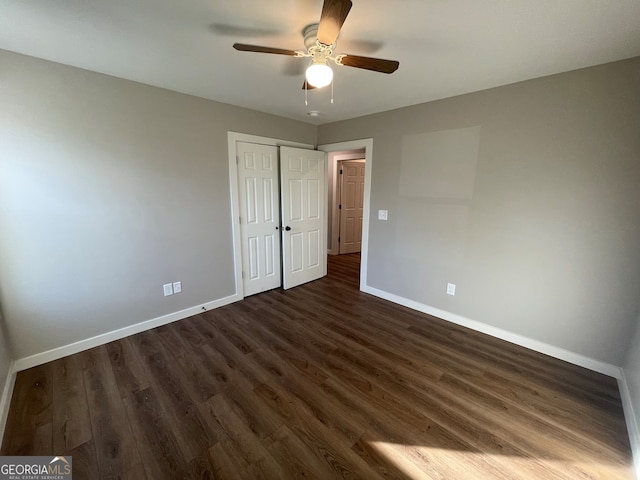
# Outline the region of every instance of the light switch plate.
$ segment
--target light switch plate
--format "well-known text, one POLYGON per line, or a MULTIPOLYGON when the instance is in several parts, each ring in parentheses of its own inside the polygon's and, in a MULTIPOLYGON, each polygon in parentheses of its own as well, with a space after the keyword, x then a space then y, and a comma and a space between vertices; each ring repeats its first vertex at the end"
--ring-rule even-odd
POLYGON ((456 285, 454 284, 448 283, 447 286, 447 294, 451 295, 455 295, 455 293, 456 285))
POLYGON ((181 286, 181 282, 179 281, 173 283, 173 292, 176 293, 176 294, 181 292, 182 290, 181 286))
POLYGON ((173 287, 171 283, 169 283, 163 285, 164 296, 168 296, 173 294, 173 287))
POLYGON ((388 210, 378 210, 378 219, 381 220, 388 220, 388 210))

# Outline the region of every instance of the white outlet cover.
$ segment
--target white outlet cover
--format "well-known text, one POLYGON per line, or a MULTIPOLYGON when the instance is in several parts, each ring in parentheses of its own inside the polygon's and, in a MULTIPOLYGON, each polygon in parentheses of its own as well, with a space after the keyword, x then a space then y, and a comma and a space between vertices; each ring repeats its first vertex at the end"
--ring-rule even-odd
POLYGON ((447 286, 447 294, 451 295, 455 295, 455 293, 456 285, 454 284, 448 283, 447 286))
POLYGON ((173 283, 173 292, 176 293, 176 294, 181 292, 182 290, 181 286, 181 282, 179 281, 173 283))
POLYGON ((388 220, 388 210, 378 210, 378 219, 381 220, 388 220))
POLYGON ((168 296, 173 294, 173 285, 170 283, 163 285, 164 296, 168 296))

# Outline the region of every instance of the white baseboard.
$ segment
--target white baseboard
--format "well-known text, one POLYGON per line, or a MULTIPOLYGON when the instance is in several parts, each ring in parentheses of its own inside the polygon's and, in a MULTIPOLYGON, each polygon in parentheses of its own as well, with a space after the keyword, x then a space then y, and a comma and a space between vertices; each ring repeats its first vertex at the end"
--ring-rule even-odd
POLYGON ((2 393, 0 399, 0 444, 3 439, 8 417, 9 409, 11 402, 16 376, 15 362, 13 360, 9 366, 8 372, 2 393))
POLYGON ((634 461, 636 479, 640 480, 640 429, 633 402, 624 372, 622 369, 622 374, 618 381, 624 412, 628 432, 630 439, 630 444, 634 461))
POLYGON ((367 285, 361 291, 407 307, 448 321, 507 341, 553 357, 615 378, 620 380, 622 373, 622 368, 609 364, 536 340, 474 320, 411 300, 367 285))
POLYGON ((60 347, 19 359, 15 361, 15 372, 24 370, 73 354, 129 336, 138 333, 179 320, 192 316, 207 310, 215 309, 242 299, 241 295, 235 294, 230 296, 159 317, 145 321, 60 347))

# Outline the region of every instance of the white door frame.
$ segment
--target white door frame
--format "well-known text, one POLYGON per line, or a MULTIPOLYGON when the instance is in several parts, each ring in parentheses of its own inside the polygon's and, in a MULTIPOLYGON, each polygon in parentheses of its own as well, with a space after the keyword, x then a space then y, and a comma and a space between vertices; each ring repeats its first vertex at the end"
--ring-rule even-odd
POLYGON ((237 154, 236 141, 275 146, 288 146, 300 148, 314 149, 314 145, 240 133, 234 132, 228 132, 228 147, 229 175, 231 210, 231 217, 233 248, 235 279, 235 293, 240 299, 244 298, 244 292, 242 278, 242 256, 240 226, 240 217, 237 164, 236 165, 237 154))
POLYGON ((371 178, 373 151, 373 138, 370 138, 330 144, 319 145, 317 149, 328 153, 338 151, 355 150, 365 148, 365 174, 364 197, 362 243, 360 273, 360 290, 364 292, 367 285, 367 270, 368 248, 371 186, 371 178))

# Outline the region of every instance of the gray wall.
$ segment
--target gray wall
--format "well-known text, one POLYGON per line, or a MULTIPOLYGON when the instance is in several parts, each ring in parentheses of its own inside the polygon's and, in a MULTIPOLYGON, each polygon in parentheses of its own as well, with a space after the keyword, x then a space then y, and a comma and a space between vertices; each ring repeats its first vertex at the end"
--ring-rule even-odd
POLYGON ((633 405, 636 416, 640 414, 640 314, 636 323, 635 332, 631 339, 623 367, 633 405))
MULTIPOLYGON (((627 416, 627 421, 635 422, 636 427, 635 431, 635 435, 638 434, 640 407, 640 314, 636 323, 635 333, 632 337, 624 364, 624 370, 633 410, 634 416, 630 416, 630 412, 626 412, 627 416)), ((636 450, 633 452, 636 467, 637 475, 640 475, 640 437, 632 438, 632 447, 636 450)), ((629 434, 634 434, 633 431, 629 434)))
POLYGON ((12 359, 10 348, 6 338, 5 324, 1 310, 0 312, 0 397, 2 396, 12 359))
POLYGON ((640 305, 637 294, 640 276, 640 58, 628 60, 322 126, 318 130, 318 144, 373 137, 373 150, 368 285, 382 290, 615 365, 621 365, 640 305), (389 221, 377 221, 377 209, 389 209, 389 221), (457 284, 456 296, 446 296, 446 282, 457 284), (422 157, 415 145, 424 145, 422 157))
POLYGON ((5 324, 2 314, 1 307, 0 310, 0 438, 3 438, 6 424, 6 416, 8 413, 11 396, 11 389, 5 387, 10 371, 12 360, 12 356, 10 351, 10 347, 7 341, 6 335, 5 324))
POLYGON ((315 144, 318 129, 314 126, 24 56, 0 51, 0 264, 0 293, 9 337, 16 359, 234 294, 227 145, 227 130, 315 144), (183 293, 167 297, 162 296, 162 284, 182 280, 183 293))
POLYGON ((368 285, 616 365, 621 365, 638 311, 640 219, 640 59, 629 60, 318 127, 6 52, 0 51, 0 297, 14 357, 19 358, 233 294, 226 134, 228 130, 318 144, 373 137, 372 209, 368 285), (475 158, 447 158, 457 154, 450 144, 440 149, 434 139, 456 138, 457 132, 479 132, 475 158), (162 283, 183 281, 183 294, 162 297, 162 283), (431 156, 421 164, 414 151, 424 141, 431 156), (424 193, 411 177, 411 167, 425 177, 424 193), (387 222, 377 221, 375 212, 382 207, 391 211, 387 222), (445 295, 446 282, 457 283, 456 297, 445 295))

